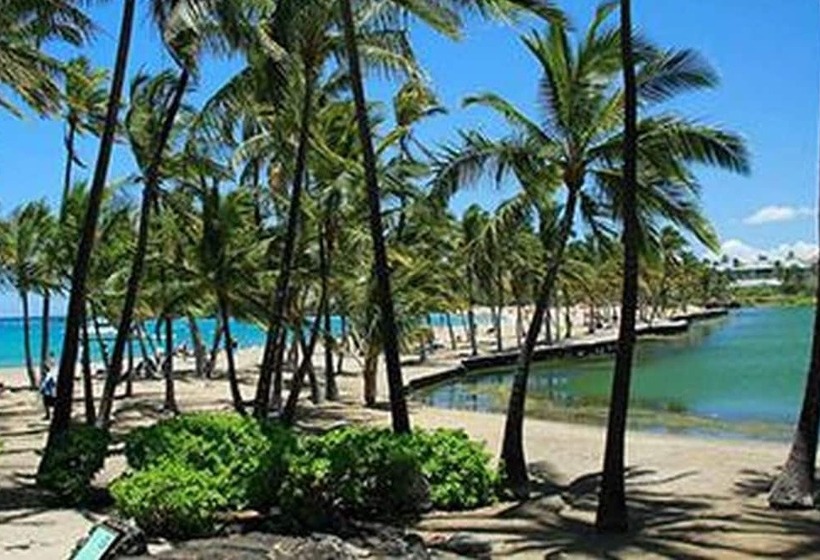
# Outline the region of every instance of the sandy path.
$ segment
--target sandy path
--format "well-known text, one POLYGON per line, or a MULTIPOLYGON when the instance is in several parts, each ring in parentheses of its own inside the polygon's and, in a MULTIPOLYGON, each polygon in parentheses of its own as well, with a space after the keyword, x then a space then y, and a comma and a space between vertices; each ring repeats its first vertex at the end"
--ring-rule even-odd
MULTIPOLYGON (((544 558, 748 558, 760 557, 795 558, 820 557, 820 513, 781 513, 766 509, 765 488, 788 450, 785 444, 750 441, 714 440, 636 432, 629 433, 628 448, 630 511, 635 532, 619 537, 598 538, 590 526, 594 517, 596 474, 600 468, 604 432, 597 427, 528 420, 525 434, 528 457, 540 478, 536 498, 523 504, 501 504, 475 512, 431 515, 418 526, 425 533, 466 531, 492 541, 497 557, 544 558)), ((0 558, 29 559, 63 558, 95 519, 92 513, 58 507, 30 485, 47 429, 35 394, 17 390, 0 395, 0 438, 5 446, 0 456, 0 558)), ((329 425, 348 421, 388 422, 387 412, 360 408, 361 382, 355 371, 339 378, 344 401, 314 406, 305 402, 299 418, 303 424, 329 425)), ((504 418, 499 415, 434 409, 412 404, 413 424, 425 427, 459 427, 485 442, 494 453, 498 448, 504 418)), ((162 400, 162 385, 158 380, 137 382, 135 399, 117 404, 117 430, 156 419, 162 400)), ((229 408, 227 384, 224 380, 207 381, 185 377, 176 385, 181 409, 229 408)), ((405 381, 454 364, 453 352, 439 351, 423 366, 405 366, 405 381)), ((250 399, 259 349, 246 349, 240 353, 244 394, 250 399)), ((116 477, 125 466, 121 456, 114 454, 108 461, 100 482, 116 477)), ((1 371, 0 380, 11 386, 23 382, 22 370, 1 371)), ((347 358, 346 369, 356 369, 356 361, 347 358)), ((379 393, 384 397, 384 382, 379 393)))

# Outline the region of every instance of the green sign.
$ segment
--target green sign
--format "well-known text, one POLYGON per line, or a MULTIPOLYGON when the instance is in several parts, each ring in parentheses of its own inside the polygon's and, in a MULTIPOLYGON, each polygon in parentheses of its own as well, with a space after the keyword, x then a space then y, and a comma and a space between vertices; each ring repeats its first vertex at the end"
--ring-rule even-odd
POLYGON ((111 527, 102 524, 94 527, 83 545, 72 555, 70 560, 102 560, 120 537, 120 532, 111 527))

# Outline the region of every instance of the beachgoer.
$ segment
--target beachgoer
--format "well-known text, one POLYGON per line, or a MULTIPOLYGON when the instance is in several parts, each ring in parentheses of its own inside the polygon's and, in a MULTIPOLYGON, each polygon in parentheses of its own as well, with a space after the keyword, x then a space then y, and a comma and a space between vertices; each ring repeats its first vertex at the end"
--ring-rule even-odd
POLYGON ((45 409, 45 419, 49 421, 51 408, 55 405, 56 399, 56 380, 51 365, 53 362, 53 356, 50 356, 44 366, 43 376, 41 380, 39 390, 42 397, 45 409))

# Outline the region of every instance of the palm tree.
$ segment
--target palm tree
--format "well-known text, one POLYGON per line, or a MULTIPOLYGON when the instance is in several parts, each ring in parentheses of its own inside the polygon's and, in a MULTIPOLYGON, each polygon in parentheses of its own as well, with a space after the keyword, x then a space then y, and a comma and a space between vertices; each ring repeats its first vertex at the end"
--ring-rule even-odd
POLYGON ((133 315, 143 271, 148 242, 151 208, 157 206, 158 188, 161 177, 161 168, 173 127, 180 109, 190 74, 184 67, 176 80, 170 72, 162 73, 153 79, 142 74, 133 81, 131 91, 131 106, 126 117, 126 129, 137 161, 143 171, 144 188, 141 205, 136 247, 128 281, 110 366, 103 389, 97 423, 104 428, 109 421, 114 392, 120 377, 126 346, 131 335, 133 315))
POLYGON ((816 287, 815 313, 810 364, 807 375, 802 404, 791 447, 786 463, 774 482, 768 498, 770 506, 777 508, 799 508, 804 509, 813 508, 815 503, 815 472, 818 438, 818 428, 820 424, 820 281, 816 287))
POLYGON ((26 370, 31 388, 36 388, 37 382, 32 353, 29 302, 29 297, 32 292, 40 289, 45 256, 44 248, 53 230, 53 220, 45 201, 29 203, 15 210, 0 232, 0 253, 3 261, 0 267, 0 282, 10 285, 18 294, 21 300, 23 315, 23 330, 26 370))
MULTIPOLYGON (((64 71, 65 75, 63 96, 64 100, 64 119, 66 126, 64 140, 66 155, 62 201, 67 199, 73 180, 73 164, 83 165, 75 151, 76 138, 87 132, 97 134, 102 128, 106 105, 106 92, 104 86, 108 78, 108 72, 103 69, 92 69, 89 60, 84 57, 78 57, 66 63, 64 71)), ((62 220, 63 212, 62 206, 60 214, 62 220)))
POLYGON ((121 94, 124 82, 133 26, 135 0, 124 0, 116 59, 97 161, 91 186, 81 238, 76 252, 71 277, 71 288, 66 317, 64 338, 57 382, 57 394, 46 452, 51 448, 54 441, 68 429, 71 417, 71 408, 75 365, 77 360, 80 325, 85 315, 86 287, 94 241, 117 125, 121 94))
MULTIPOLYGON (((526 191, 553 190, 556 180, 564 187, 563 209, 550 243, 544 247, 548 257, 537 296, 535 309, 518 362, 509 401, 502 453, 507 478, 516 495, 526 495, 528 482, 523 447, 523 423, 527 384, 533 352, 578 213, 592 232, 603 233, 611 221, 620 219, 620 170, 612 167, 621 159, 623 91, 618 82, 620 33, 603 25, 615 6, 610 3, 600 6, 583 40, 573 48, 565 22, 552 22, 546 35, 534 32, 524 38, 524 43, 538 62, 543 75, 541 84, 544 115, 539 124, 502 98, 491 93, 470 97, 465 103, 487 107, 505 119, 514 130, 508 137, 495 142, 478 133, 463 133, 461 148, 448 148, 438 166, 435 191, 446 197, 465 183, 473 182, 490 169, 498 179, 512 173, 526 191)), ((697 206, 691 201, 697 194, 697 184, 688 169, 690 163, 713 165, 743 173, 749 169, 743 140, 728 132, 686 119, 669 112, 645 116, 638 126, 644 140, 642 146, 651 165, 642 173, 640 207, 641 218, 650 220, 640 231, 648 229, 657 218, 697 225, 697 206)), ((641 44, 637 78, 642 106, 647 112, 679 93, 712 87, 718 82, 714 71, 692 51, 667 51, 641 44)), ((530 198, 543 201, 543 193, 530 198)))
MULTIPOLYGON (((41 51, 42 43, 56 39, 79 47, 91 34, 93 23, 72 0, 5 0, 0 6, 0 85, 9 89, 27 105, 42 115, 54 114, 59 110, 61 98, 57 82, 61 69, 60 62, 41 51)), ((6 95, 0 94, 0 107, 20 117, 22 112, 6 95)))
POLYGON ((596 520, 596 527, 599 532, 625 532, 628 528, 624 483, 624 444, 633 356, 636 337, 635 328, 638 293, 640 227, 638 213, 638 190, 637 167, 638 163, 637 92, 632 36, 631 9, 630 0, 620 0, 620 41, 624 83, 623 187, 622 198, 624 266, 619 332, 614 370, 603 470, 596 520))

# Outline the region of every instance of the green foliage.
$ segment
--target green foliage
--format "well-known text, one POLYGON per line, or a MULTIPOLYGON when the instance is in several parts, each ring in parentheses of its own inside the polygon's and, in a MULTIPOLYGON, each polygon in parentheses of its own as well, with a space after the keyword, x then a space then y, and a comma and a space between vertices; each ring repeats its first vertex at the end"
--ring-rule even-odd
POLYGON ((331 527, 336 519, 349 517, 388 520, 396 520, 414 515, 427 500, 417 458, 408 442, 408 437, 395 436, 388 430, 346 428, 303 439, 298 452, 293 456, 288 474, 280 489, 280 506, 294 521, 308 528, 331 527))
POLYGON ((225 488, 206 471, 198 471, 190 465, 175 461, 165 461, 125 476, 114 482, 111 488, 117 507, 124 516, 135 519, 139 526, 150 535, 160 535, 174 539, 181 539, 207 535, 213 532, 216 513, 227 509, 229 504, 224 494, 225 488))
POLYGON ((417 431, 412 436, 412 448, 421 462, 421 471, 430 486, 430 498, 434 508, 445 510, 458 510, 471 509, 491 503, 494 499, 500 482, 497 471, 491 466, 491 457, 484 445, 473 440, 462 430, 439 429, 431 432, 417 431))
POLYGON ((71 504, 81 504, 87 501, 90 493, 90 483, 94 476, 103 466, 110 438, 108 432, 91 426, 75 425, 55 440, 51 446, 47 448, 37 476, 37 484, 57 494, 62 500, 71 504))
POLYGON ((339 517, 399 520, 416 515, 428 506, 443 509, 462 509, 478 507, 493 501, 498 483, 498 477, 483 446, 470 440, 464 432, 450 430, 418 431, 412 435, 396 435, 387 429, 347 428, 318 436, 305 438, 291 463, 288 475, 280 490, 280 507, 299 523, 310 528, 328 527, 339 517))
POLYGON ((397 435, 386 429, 352 427, 297 439, 292 432, 276 424, 262 423, 236 414, 204 413, 185 415, 132 431, 126 438, 125 454, 134 472, 113 483, 111 490, 120 513, 136 520, 147 532, 174 538, 185 538, 212 533, 217 512, 246 508, 263 508, 277 504, 297 528, 332 528, 349 518, 401 521, 412 518, 428 507, 452 510, 478 507, 493 501, 499 480, 484 446, 470 440, 464 432, 448 430, 418 431, 411 435, 397 435))
POLYGON ((198 413, 180 416, 132 431, 126 439, 125 453, 129 464, 133 469, 142 470, 173 461, 207 475, 224 499, 225 505, 230 508, 263 507, 272 503, 287 467, 287 457, 295 445, 295 437, 289 430, 275 424, 259 422, 253 419, 234 414, 208 413, 198 413))

